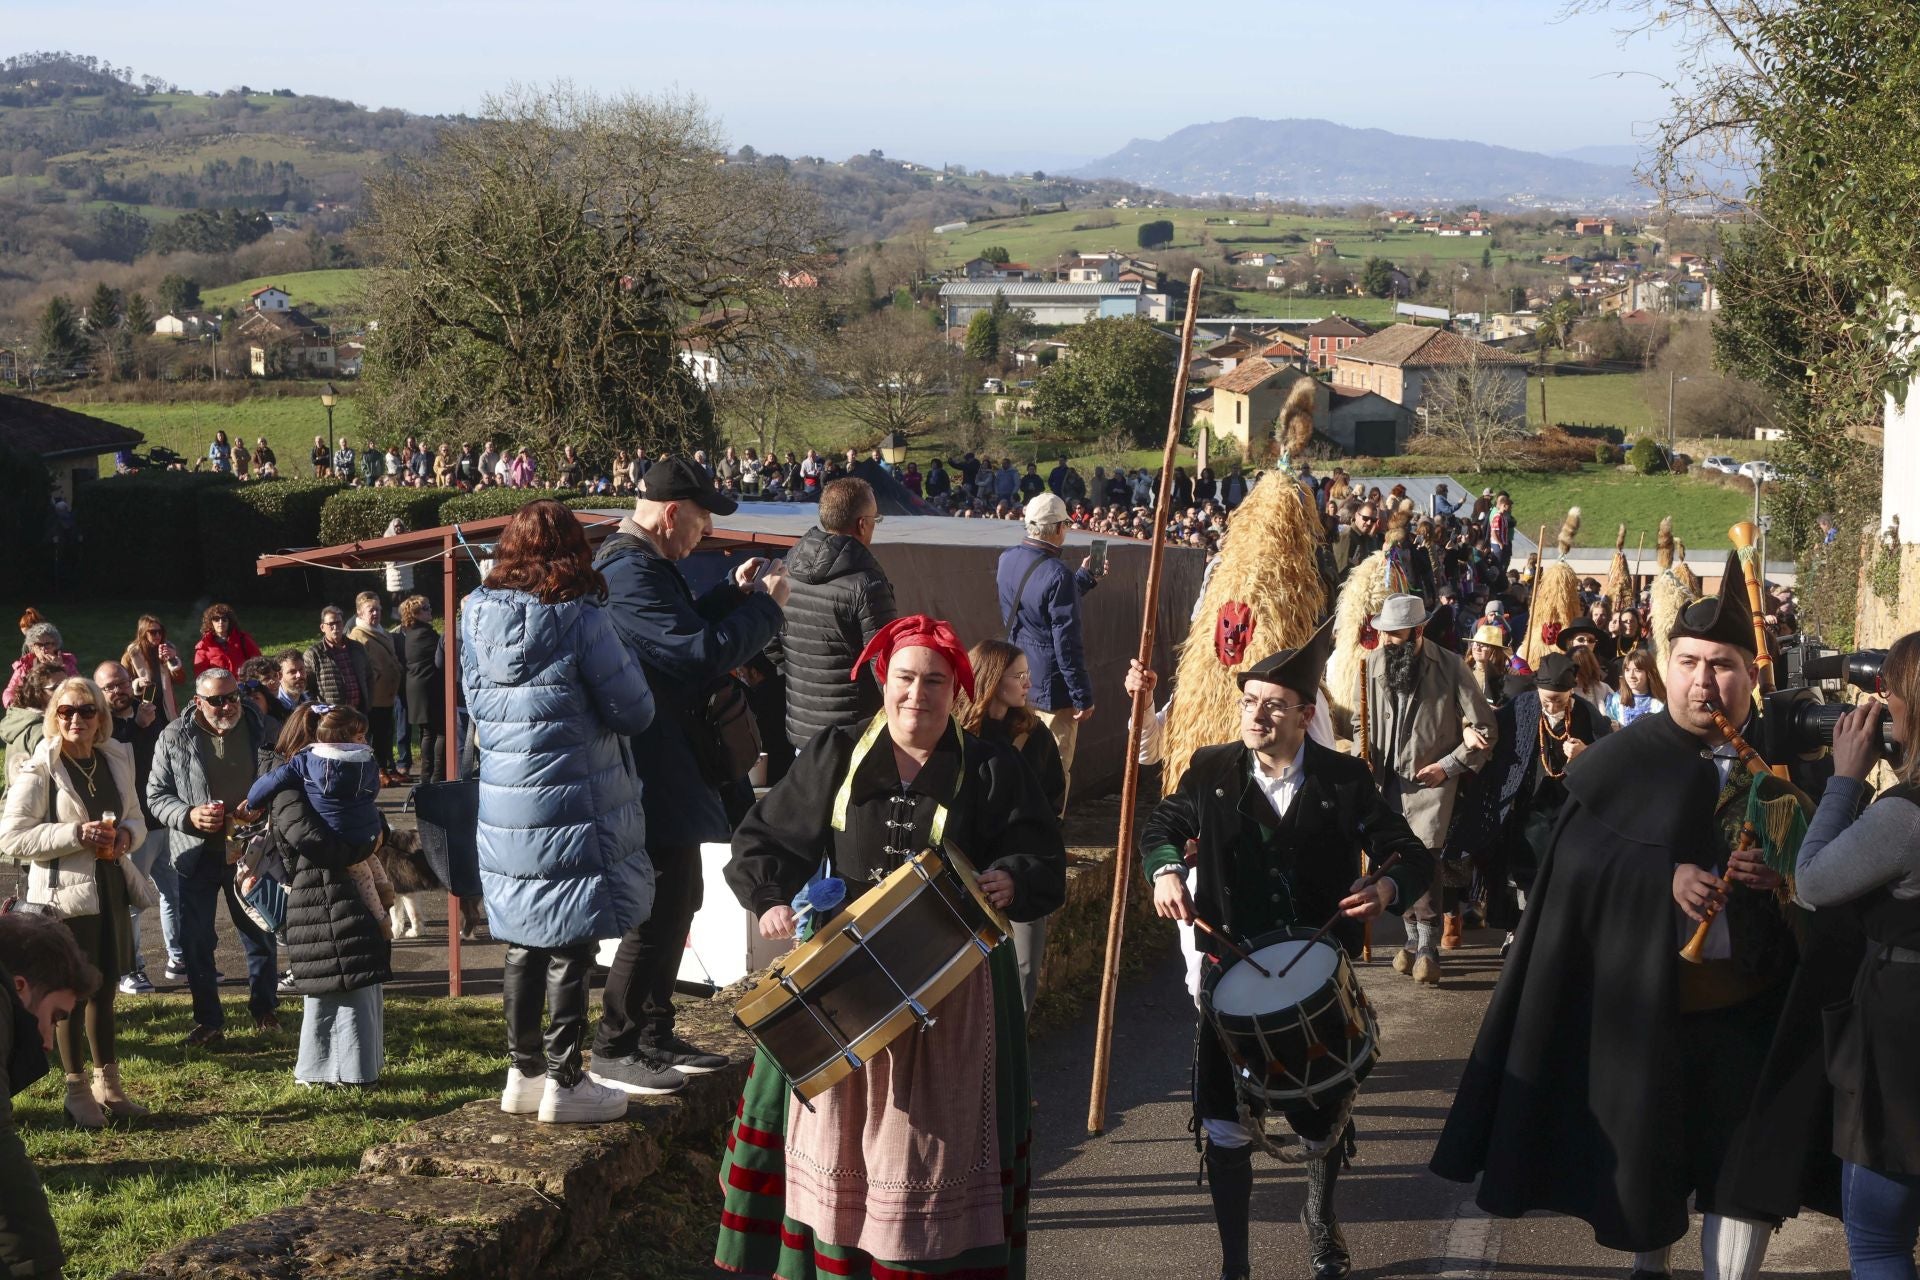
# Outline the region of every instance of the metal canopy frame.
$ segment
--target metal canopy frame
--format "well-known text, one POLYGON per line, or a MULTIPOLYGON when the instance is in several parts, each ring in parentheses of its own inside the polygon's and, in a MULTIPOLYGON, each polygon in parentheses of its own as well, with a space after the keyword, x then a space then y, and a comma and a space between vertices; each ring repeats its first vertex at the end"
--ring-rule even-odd
MULTIPOLYGON (((504 516, 322 547, 284 550, 257 557, 256 570, 259 577, 290 568, 373 569, 394 560, 421 563, 437 559, 443 562, 442 615, 446 653, 444 668, 446 720, 444 728, 447 761, 458 761, 460 749, 457 709, 458 659, 458 619, 457 562, 467 545, 494 542, 512 517, 504 516)), ((761 547, 778 551, 793 546, 798 538, 786 535, 716 526, 695 552, 761 547)), ((448 888, 448 983, 450 996, 462 996, 463 976, 458 900, 448 888)), ((602 511, 576 511, 590 545, 596 546, 617 529, 621 517, 602 511)))

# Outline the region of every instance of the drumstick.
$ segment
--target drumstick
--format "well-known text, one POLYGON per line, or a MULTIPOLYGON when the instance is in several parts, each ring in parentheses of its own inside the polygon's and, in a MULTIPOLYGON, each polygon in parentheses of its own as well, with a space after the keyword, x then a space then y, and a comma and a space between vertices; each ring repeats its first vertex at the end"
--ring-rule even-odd
MULTIPOLYGON (((1311 948, 1315 944, 1322 940, 1339 921, 1344 913, 1337 910, 1334 914, 1273 977, 1283 977, 1311 948)), ((1363 878, 1363 887, 1371 886, 1400 860, 1400 854, 1394 853, 1381 863, 1375 872, 1363 878)))
POLYGON ((1193 915, 1193 924, 1228 948, 1238 959, 1248 964, 1264 977, 1270 978, 1274 975, 1254 959, 1251 954, 1223 932, 1217 929, 1198 915, 1193 915))

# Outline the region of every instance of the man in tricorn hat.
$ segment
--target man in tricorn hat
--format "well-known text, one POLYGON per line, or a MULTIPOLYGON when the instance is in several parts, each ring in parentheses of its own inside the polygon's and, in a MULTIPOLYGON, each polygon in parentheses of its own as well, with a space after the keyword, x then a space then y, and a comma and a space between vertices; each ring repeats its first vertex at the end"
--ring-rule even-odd
MULTIPOLYGON (((1358 954, 1361 922, 1388 910, 1398 912, 1424 892, 1431 877, 1432 856, 1403 820, 1385 806, 1363 764, 1308 739, 1321 677, 1331 650, 1330 620, 1303 647, 1278 653, 1240 672, 1240 741, 1196 750, 1177 790, 1160 803, 1145 825, 1140 844, 1158 915, 1186 923, 1198 916, 1223 934, 1245 940, 1287 926, 1315 929, 1337 912, 1342 918, 1331 936, 1351 954, 1358 954), (1402 859, 1375 883, 1360 878, 1362 844, 1378 862, 1397 852, 1402 859), (1192 843, 1198 872, 1196 892, 1188 892, 1183 854, 1192 843)), ((1253 1134, 1227 1053, 1209 1026, 1198 1031, 1193 1081, 1194 1107, 1221 1241, 1223 1278, 1247 1277, 1253 1134)), ((1305 1217, 1315 1280, 1336 1280, 1349 1272, 1349 1253, 1332 1204, 1335 1180, 1348 1151, 1350 1095, 1287 1109, 1286 1121, 1306 1144, 1308 1191, 1305 1217)), ((1209 969, 1234 961, 1216 935, 1204 935, 1209 969)))
MULTIPOLYGON (((1456 795, 1464 774, 1482 768, 1497 737, 1496 716, 1461 657, 1422 637, 1428 613, 1418 595, 1389 595, 1374 622, 1381 644, 1365 656, 1368 723, 1368 762, 1388 806, 1404 816, 1415 834, 1436 852, 1445 848, 1456 795)), ((1393 958, 1394 970, 1429 986, 1439 984, 1440 894, 1431 888, 1408 906, 1406 946, 1393 958)))
MULTIPOLYGON (((1727 591, 1685 609, 1671 631, 1667 707, 1599 740, 1567 763, 1565 808, 1542 854, 1527 908, 1430 1167, 1445 1178, 1480 1183, 1476 1201, 1489 1213, 1510 1217, 1543 1208, 1588 1222, 1599 1244, 1633 1254, 1633 1277, 1669 1277, 1671 1247, 1689 1229, 1689 1197, 1704 1216, 1702 1244, 1706 1280, 1744 1280, 1757 1275, 1771 1229, 1802 1206, 1804 1159, 1817 1168, 1822 1153, 1802 1148, 1775 1160, 1740 1157, 1747 1143, 1780 1143, 1784 1128, 1756 1092, 1800 953, 1775 867, 1791 865, 1804 827, 1805 797, 1755 763, 1751 772, 1739 744, 1752 711, 1756 646, 1736 558, 1729 557, 1727 591), (1702 963, 1689 963, 1679 952, 1709 915, 1702 963)), ((1551 654, 1540 674, 1561 670, 1551 654)))

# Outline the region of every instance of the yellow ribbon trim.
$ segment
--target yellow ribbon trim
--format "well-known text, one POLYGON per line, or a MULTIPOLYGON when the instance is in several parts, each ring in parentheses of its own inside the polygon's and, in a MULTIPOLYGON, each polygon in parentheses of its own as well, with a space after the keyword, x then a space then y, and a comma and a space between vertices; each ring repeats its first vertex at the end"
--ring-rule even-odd
MULTIPOLYGON (((876 714, 856 744, 846 774, 837 791, 832 808, 830 827, 837 832, 845 832, 851 797, 852 781, 860 766, 885 732, 886 719, 883 711, 876 714)), ((930 830, 930 844, 936 847, 941 846, 948 811, 944 804, 937 803, 930 830)), ((956 775, 956 793, 964 770, 964 766, 956 775)), ((954 722, 954 731, 959 737, 960 731, 957 718, 954 722)))

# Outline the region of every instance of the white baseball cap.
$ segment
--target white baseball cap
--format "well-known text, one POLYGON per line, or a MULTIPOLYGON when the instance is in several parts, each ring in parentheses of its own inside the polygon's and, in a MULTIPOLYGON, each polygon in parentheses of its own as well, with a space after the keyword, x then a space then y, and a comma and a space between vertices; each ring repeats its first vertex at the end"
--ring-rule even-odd
POLYGON ((1024 507, 1023 519, 1026 526, 1042 528, 1065 523, 1069 520, 1068 510, 1064 501, 1058 496, 1050 492, 1043 492, 1030 499, 1024 507))

